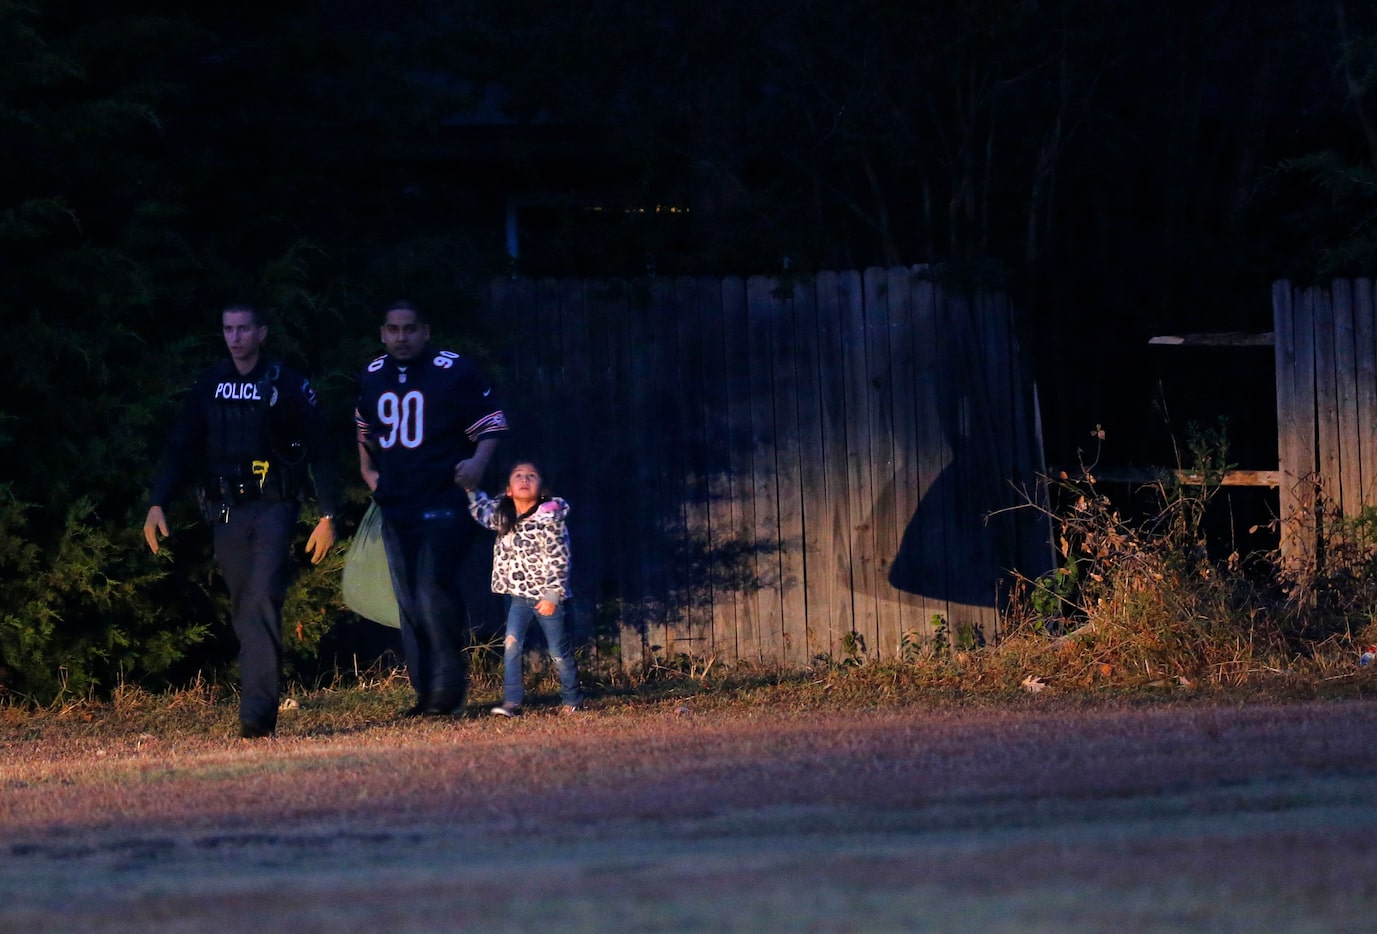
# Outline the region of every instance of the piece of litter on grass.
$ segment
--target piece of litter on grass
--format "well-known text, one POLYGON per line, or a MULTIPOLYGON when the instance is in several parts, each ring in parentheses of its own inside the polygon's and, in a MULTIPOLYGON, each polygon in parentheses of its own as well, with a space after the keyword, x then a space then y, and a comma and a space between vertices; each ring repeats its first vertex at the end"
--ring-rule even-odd
POLYGON ((1037 693, 1042 691, 1049 686, 1041 677, 1027 676, 1022 682, 1022 687, 1027 691, 1031 693, 1037 693))
POLYGON ((299 709, 299 702, 293 698, 284 698, 280 704, 280 710, 294 710, 299 709))

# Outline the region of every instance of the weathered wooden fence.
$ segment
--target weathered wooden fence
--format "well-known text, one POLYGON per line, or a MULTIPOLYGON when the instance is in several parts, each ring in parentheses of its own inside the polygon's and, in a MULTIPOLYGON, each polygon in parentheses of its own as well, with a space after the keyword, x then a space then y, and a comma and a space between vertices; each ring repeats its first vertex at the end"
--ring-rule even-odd
POLYGON ((680 656, 804 664, 819 654, 894 657, 945 622, 951 632, 993 636, 1010 567, 1038 573, 1051 564, 1045 516, 1017 507, 1042 468, 1033 383, 1016 341, 1011 308, 1002 294, 969 296, 945 289, 919 267, 819 274, 806 280, 676 278, 644 281, 500 280, 491 284, 490 313, 511 342, 504 355, 503 398, 515 430, 501 460, 520 454, 540 463, 556 491, 570 500, 579 628, 587 632, 590 614, 616 627, 627 663, 680 656))
POLYGON ((1274 339, 1276 356, 1278 435, 1283 556, 1292 561, 1310 561, 1317 555, 1316 495, 1343 515, 1354 516, 1367 506, 1377 505, 1377 299, 1370 279, 1336 280, 1331 285, 1297 288, 1284 279, 1273 284, 1274 339))

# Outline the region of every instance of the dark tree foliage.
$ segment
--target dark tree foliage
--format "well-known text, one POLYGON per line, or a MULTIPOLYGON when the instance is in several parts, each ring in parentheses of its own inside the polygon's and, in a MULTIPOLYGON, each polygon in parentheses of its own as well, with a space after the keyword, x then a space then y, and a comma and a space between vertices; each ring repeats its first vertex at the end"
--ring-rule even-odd
MULTIPOLYGON (((0 149, 7 170, 0 184, 0 237, 7 271, 0 283, 0 327, 11 354, 0 431, 7 466, 0 481, 0 691, 45 701, 62 694, 108 691, 123 678, 157 684, 232 660, 220 584, 189 494, 172 513, 179 530, 160 557, 150 555, 141 537, 145 493, 177 395, 219 354, 218 309, 230 297, 248 296, 270 309, 269 348, 312 372, 338 428, 342 471, 354 477, 349 432, 353 372, 376 348, 375 297, 403 293, 461 311, 467 278, 480 273, 463 223, 421 223, 405 195, 407 137, 456 106, 454 96, 412 80, 405 36, 329 27, 327 7, 289 15, 277 4, 239 6, 233 16, 178 4, 40 3, 0 4, 0 149)), ((303 570, 289 606, 288 641, 305 666, 319 637, 341 619, 336 565, 303 570)))
MULTIPOLYGON (((1377 18, 1370 5, 1169 0, 1151 5, 1072 0, 757 0, 592 0, 576 4, 537 0, 184 4, 153 0, 0 0, 0 332, 11 349, 9 390, 0 408, 0 690, 47 701, 63 692, 107 691, 123 677, 156 684, 227 664, 233 653, 207 539, 187 499, 179 508, 171 556, 151 557, 142 540, 143 496, 176 395, 220 352, 215 313, 226 297, 248 295, 270 309, 270 349, 311 372, 339 429, 341 471, 354 477, 348 419, 356 367, 375 351, 377 302, 403 294, 442 312, 438 330, 496 342, 468 321, 477 282, 507 267, 504 220, 519 220, 518 271, 535 274, 765 273, 930 262, 957 278, 1001 281, 1028 311, 1054 458, 1071 456, 1081 428, 1114 416, 1142 423, 1139 348, 1151 332, 1270 328, 1267 286, 1272 279, 1372 272, 1377 115, 1371 98, 1377 18)), ((303 570, 286 627, 301 671, 314 670, 316 642, 348 618, 338 603, 337 565, 303 570)))

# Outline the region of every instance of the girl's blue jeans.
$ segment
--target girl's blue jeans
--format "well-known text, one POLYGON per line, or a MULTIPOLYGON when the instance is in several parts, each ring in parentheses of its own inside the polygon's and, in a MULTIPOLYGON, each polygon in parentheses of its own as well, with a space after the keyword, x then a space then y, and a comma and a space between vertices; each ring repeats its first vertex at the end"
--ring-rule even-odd
POLYGON ((524 695, 523 672, 524 646, 527 633, 533 619, 538 620, 544 632, 551 659, 556 668, 560 679, 562 705, 577 706, 583 702, 578 685, 576 666, 567 632, 564 625, 564 601, 559 602, 550 616, 543 616, 535 612, 536 599, 514 596, 507 596, 508 609, 504 645, 504 704, 521 705, 524 695))

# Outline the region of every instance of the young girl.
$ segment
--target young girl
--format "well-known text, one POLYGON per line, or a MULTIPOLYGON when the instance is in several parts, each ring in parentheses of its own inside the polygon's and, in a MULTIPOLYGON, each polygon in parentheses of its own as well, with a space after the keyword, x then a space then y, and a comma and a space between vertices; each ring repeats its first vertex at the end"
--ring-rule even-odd
POLYGON ((469 490, 470 513, 482 525, 499 533, 494 548, 491 590, 505 595, 508 609, 504 645, 504 696, 502 704, 491 709, 493 715, 511 717, 519 715, 523 698, 523 662, 525 635, 533 618, 539 620, 560 679, 562 711, 569 714, 582 708, 583 699, 578 688, 576 667, 564 623, 564 604, 567 598, 571 552, 565 520, 569 506, 563 499, 552 497, 544 488, 539 470, 529 460, 514 464, 505 495, 495 500, 478 490, 469 490))

